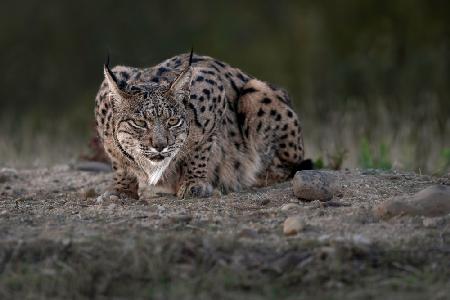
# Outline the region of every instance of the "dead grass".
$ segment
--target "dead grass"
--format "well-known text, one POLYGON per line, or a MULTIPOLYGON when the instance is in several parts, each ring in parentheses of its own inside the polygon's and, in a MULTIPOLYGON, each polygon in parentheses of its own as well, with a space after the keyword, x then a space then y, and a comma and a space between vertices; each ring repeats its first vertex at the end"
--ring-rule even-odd
POLYGON ((170 232, 162 234, 155 232, 124 233, 111 236, 93 236, 82 241, 70 240, 55 241, 38 239, 24 242, 2 242, 1 253, 2 260, 0 280, 0 294, 3 299, 32 299, 41 298, 78 299, 105 298, 125 299, 134 298, 167 299, 209 299, 217 297, 221 299, 277 299, 304 295, 319 299, 338 299, 340 295, 353 295, 346 299, 373 296, 415 294, 416 300, 435 291, 443 296, 450 290, 446 284, 450 274, 447 267, 449 254, 444 251, 426 251, 409 246, 407 250, 394 249, 384 250, 378 247, 365 248, 351 243, 321 243, 305 240, 295 241, 278 250, 275 245, 255 244, 239 241, 229 236, 200 235, 196 232, 170 232))

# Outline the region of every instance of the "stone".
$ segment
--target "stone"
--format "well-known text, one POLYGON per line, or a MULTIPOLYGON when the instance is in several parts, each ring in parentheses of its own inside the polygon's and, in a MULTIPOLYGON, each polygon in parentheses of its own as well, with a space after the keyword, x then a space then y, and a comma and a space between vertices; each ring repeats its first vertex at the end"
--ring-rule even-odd
POLYGON ((119 197, 116 195, 110 195, 109 198, 110 201, 114 202, 118 202, 119 201, 119 197))
POLYGON ((287 212, 291 210, 296 210, 300 208, 301 206, 295 203, 287 203, 283 205, 282 205, 280 209, 281 211, 286 212, 287 212))
POLYGON ((105 196, 101 195, 97 197, 95 202, 98 204, 102 204, 104 201, 104 197, 105 196))
POLYGON ((3 183, 14 180, 18 178, 18 173, 15 169, 9 168, 3 168, 1 169, 0 170, 0 183, 3 183))
POLYGON ((283 233, 286 235, 294 235, 304 230, 305 226, 300 216, 289 216, 285 221, 283 225, 283 233))
POLYGON ((385 219, 403 215, 433 217, 445 215, 450 213, 450 186, 440 185, 434 185, 420 191, 412 196, 405 195, 392 198, 382 203, 374 208, 374 213, 377 217, 385 219))
POLYGON ((107 209, 111 210, 115 210, 113 209, 117 208, 117 204, 113 203, 109 204, 107 207, 107 209))
POLYGON ((261 199, 259 202, 259 205, 264 206, 270 203, 270 199, 264 198, 265 199, 261 199))
POLYGON ((182 214, 173 215, 169 217, 170 221, 174 224, 186 224, 191 222, 192 218, 192 216, 187 214, 181 213, 182 214))
POLYGON ((368 238, 366 236, 359 234, 355 234, 351 236, 351 239, 354 244, 361 246, 370 246, 372 243, 372 241, 368 238))
POLYGON ((258 237, 258 233, 255 229, 249 228, 244 228, 238 232, 238 237, 245 238, 256 238, 258 237))
POLYGON ((51 170, 54 172, 65 172, 70 171, 71 168, 70 165, 66 164, 58 164, 53 166, 52 165, 51 170))
POLYGON ((445 224, 445 220, 443 218, 439 218, 433 217, 435 218, 428 217, 426 218, 424 218, 422 222, 424 227, 431 228, 435 228, 441 225, 445 224))
POLYGON ((87 188, 83 190, 81 194, 82 194, 82 195, 85 199, 92 198, 96 198, 98 195, 95 190, 94 188, 87 188))
POLYGON ((294 194, 297 198, 308 201, 318 200, 323 201, 327 201, 333 198, 333 195, 339 193, 335 185, 334 186, 335 176, 334 176, 325 172, 312 170, 306 170, 304 171, 300 171, 296 173, 292 181, 294 194))

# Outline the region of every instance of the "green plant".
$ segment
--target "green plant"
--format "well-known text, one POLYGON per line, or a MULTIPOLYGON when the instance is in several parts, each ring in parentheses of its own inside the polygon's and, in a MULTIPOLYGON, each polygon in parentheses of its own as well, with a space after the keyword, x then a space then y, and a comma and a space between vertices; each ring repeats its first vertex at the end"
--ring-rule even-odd
POLYGON ((320 157, 316 159, 313 164, 314 164, 314 169, 323 169, 325 167, 324 162, 322 158, 323 157, 320 157))
POLYGON ((333 170, 340 170, 342 167, 343 163, 347 156, 348 152, 346 149, 340 148, 338 149, 336 149, 336 151, 334 153, 328 154, 328 167, 333 170))
POLYGON ((365 138, 363 138, 360 144, 360 165, 363 169, 367 169, 374 168, 374 164, 373 159, 368 140, 365 138))
POLYGON ((346 149, 341 148, 337 149, 332 153, 327 153, 326 156, 326 160, 321 156, 320 156, 315 160, 314 161, 314 168, 317 169, 323 169, 340 170, 347 156, 348 152, 346 149))
POLYGON ((376 164, 376 168, 387 170, 392 169, 392 164, 389 155, 389 151, 387 145, 383 143, 381 143, 379 147, 379 156, 377 157, 376 164))
POLYGON ((371 148, 368 139, 364 137, 361 141, 360 146, 360 157, 359 159, 361 168, 366 169, 377 169, 388 170, 392 168, 392 165, 390 157, 389 150, 387 145, 383 143, 380 144, 377 152, 375 154, 371 148))
POLYGON ((439 173, 442 174, 450 170, 450 148, 444 148, 441 152, 441 166, 439 169, 439 173))

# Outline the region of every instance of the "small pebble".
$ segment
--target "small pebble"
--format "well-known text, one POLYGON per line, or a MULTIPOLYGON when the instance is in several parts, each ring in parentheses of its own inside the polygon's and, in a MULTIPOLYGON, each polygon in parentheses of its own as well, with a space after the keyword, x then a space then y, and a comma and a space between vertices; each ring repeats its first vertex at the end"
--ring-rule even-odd
POLYGON ((115 195, 110 195, 109 198, 110 201, 115 202, 119 201, 119 197, 115 195))
POLYGON ((361 246, 368 246, 372 243, 370 239, 362 235, 358 234, 354 234, 351 238, 353 242, 354 243, 361 246))
POLYGON ((107 207, 107 209, 112 210, 114 210, 117 206, 117 204, 113 203, 109 204, 107 207))
POLYGON ((264 206, 270 203, 270 199, 265 198, 265 199, 260 200, 259 203, 261 206, 264 206))
POLYGON ((445 222, 446 221, 442 218, 424 218, 422 222, 423 222, 423 226, 429 228, 435 228, 439 226, 439 225, 443 225, 445 222))
POLYGON ((94 188, 87 188, 82 191, 82 196, 86 199, 90 198, 94 198, 98 195, 97 194, 94 188))
POLYGON ((178 223, 184 224, 188 223, 192 220, 192 216, 191 215, 183 214, 178 214, 180 215, 175 215, 170 217, 171 222, 175 224, 180 224, 178 223))
POLYGON ((301 206, 295 203, 288 203, 281 206, 281 211, 286 212, 291 210, 295 210, 300 208, 301 206))
POLYGON ((51 166, 51 170, 55 172, 66 172, 70 170, 71 169, 69 165, 65 164, 58 164, 60 165, 56 165, 52 167, 51 166))
POLYGON ((258 237, 258 234, 256 230, 251 228, 243 228, 238 234, 239 237, 248 238, 254 238, 258 237))
POLYGON ((298 233, 304 229, 305 227, 305 225, 300 217, 301 216, 291 216, 286 219, 283 225, 283 233, 286 235, 294 235, 298 233))

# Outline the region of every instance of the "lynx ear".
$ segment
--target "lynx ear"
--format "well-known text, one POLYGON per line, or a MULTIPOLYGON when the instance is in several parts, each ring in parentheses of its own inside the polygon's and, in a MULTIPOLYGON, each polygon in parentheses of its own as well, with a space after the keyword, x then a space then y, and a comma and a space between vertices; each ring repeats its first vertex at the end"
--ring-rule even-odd
POLYGON ((184 94, 189 93, 190 89, 190 85, 193 71, 191 67, 188 67, 174 80, 170 86, 169 91, 171 93, 175 95, 180 93, 184 94))
POLYGON ((119 86, 118 81, 116 77, 112 71, 110 69, 108 65, 109 59, 108 59, 106 64, 104 66, 104 75, 110 89, 114 94, 118 96, 119 97, 115 97, 116 101, 120 101, 121 100, 116 98, 120 98, 127 99, 131 97, 131 95, 127 93, 119 86))
POLYGON ((189 94, 190 90, 190 85, 193 73, 192 63, 193 55, 193 49, 192 47, 189 57, 188 66, 181 73, 171 84, 169 88, 168 93, 170 93, 174 95, 181 94, 189 94))

